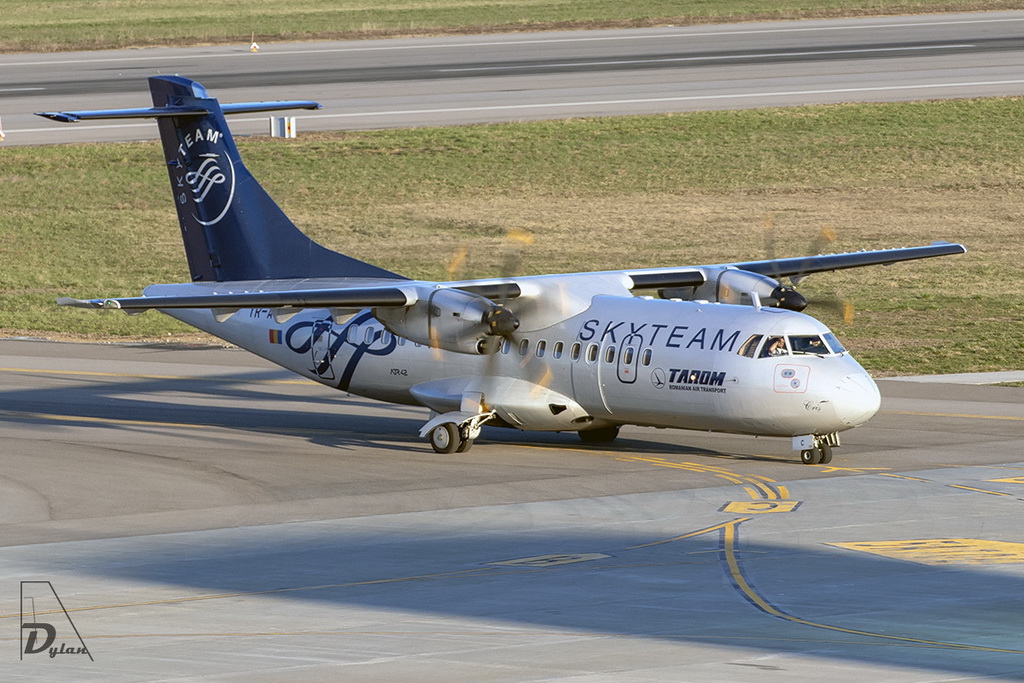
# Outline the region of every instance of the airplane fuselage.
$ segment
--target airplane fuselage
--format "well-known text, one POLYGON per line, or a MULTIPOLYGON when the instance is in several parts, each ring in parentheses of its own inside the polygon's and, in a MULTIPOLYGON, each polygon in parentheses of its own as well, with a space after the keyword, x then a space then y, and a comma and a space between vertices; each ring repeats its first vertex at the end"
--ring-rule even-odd
POLYGON ((628 424, 772 436, 836 433, 865 423, 879 408, 878 388, 861 366, 840 347, 826 327, 809 316, 781 309, 598 294, 584 311, 545 328, 518 333, 491 356, 454 353, 411 342, 390 333, 369 309, 336 317, 328 310, 306 310, 280 323, 270 309, 245 309, 218 323, 209 310, 180 310, 167 312, 310 379, 347 392, 392 403, 426 406, 439 413, 456 410, 466 394, 478 395, 486 406, 488 393, 503 395, 499 423, 528 430, 575 431, 603 425, 628 424), (781 339, 787 347, 782 355, 770 355, 767 346, 772 339, 781 339), (813 350, 794 348, 814 343, 813 350))

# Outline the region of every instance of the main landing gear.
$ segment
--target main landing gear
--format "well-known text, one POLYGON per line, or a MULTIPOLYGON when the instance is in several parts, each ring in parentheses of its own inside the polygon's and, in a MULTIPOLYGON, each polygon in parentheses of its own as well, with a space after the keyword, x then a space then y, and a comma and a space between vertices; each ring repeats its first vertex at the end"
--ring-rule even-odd
POLYGON ((617 437, 620 429, 619 425, 613 425, 611 426, 598 428, 578 431, 578 435, 582 442, 588 444, 605 444, 613 442, 617 437))
POLYGON ((481 432, 482 425, 496 415, 493 411, 477 413, 469 411, 454 411, 433 417, 421 430, 420 437, 426 436, 434 451, 441 454, 462 453, 467 452, 481 432))
POLYGON ((428 435, 429 442, 434 451, 441 454, 448 454, 457 452, 463 453, 469 450, 476 439, 469 436, 468 430, 453 423, 447 422, 433 428, 428 435))
POLYGON ((833 447, 837 447, 840 445, 837 432, 824 435, 813 435, 813 447, 802 449, 800 453, 800 459, 803 464, 827 464, 832 461, 833 453, 833 447))

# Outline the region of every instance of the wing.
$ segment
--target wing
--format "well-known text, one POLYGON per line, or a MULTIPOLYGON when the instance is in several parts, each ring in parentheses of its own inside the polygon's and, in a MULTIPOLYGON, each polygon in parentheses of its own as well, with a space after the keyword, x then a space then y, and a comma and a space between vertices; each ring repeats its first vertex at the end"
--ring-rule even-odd
POLYGON ((223 322, 242 309, 273 309, 275 319, 285 320, 304 309, 356 310, 367 308, 394 333, 420 343, 465 353, 482 353, 482 341, 495 337, 511 338, 513 332, 541 329, 585 311, 595 295, 630 296, 634 290, 657 289, 665 297, 802 310, 808 303, 802 295, 773 278, 790 277, 796 280, 812 273, 963 253, 967 250, 960 244, 937 243, 928 246, 691 267, 611 271, 523 277, 481 281, 442 282, 354 279, 317 282, 313 280, 201 283, 154 286, 142 297, 88 299, 60 298, 59 305, 98 309, 119 309, 132 314, 151 309, 210 309, 218 322, 223 322))
MULTIPOLYGON (((235 310, 251 308, 337 308, 346 309, 408 307, 424 299, 423 288, 432 289, 436 284, 404 281, 402 285, 353 286, 349 287, 328 286, 323 288, 294 290, 274 289, 271 283, 253 283, 256 291, 216 292, 198 294, 86 299, 63 297, 57 300, 58 305, 94 309, 110 309, 137 312, 153 309, 207 309, 235 310)), ((467 292, 480 297, 510 299, 520 296, 521 290, 514 282, 502 283, 467 283, 454 289, 467 292)))
POLYGON ((758 261, 728 264, 737 268, 777 278, 782 277, 800 277, 808 274, 875 265, 885 265, 912 260, 967 253, 965 245, 946 242, 935 242, 927 246, 869 251, 758 261))
POLYGON ((709 282, 717 271, 741 271, 775 278, 804 276, 815 273, 966 253, 964 245, 945 242, 937 242, 927 246, 732 263, 714 265, 580 273, 562 276, 537 276, 499 280, 450 282, 378 281, 371 284, 346 283, 343 287, 334 283, 315 288, 293 289, 295 284, 286 282, 234 283, 234 289, 244 291, 215 291, 233 283, 222 283, 207 293, 114 298, 79 299, 64 297, 57 300, 59 305, 96 309, 117 309, 133 312, 156 309, 201 308, 232 310, 247 308, 405 308, 423 300, 437 289, 457 290, 487 299, 510 300, 523 296, 524 284, 534 298, 544 287, 544 279, 554 283, 563 278, 570 278, 575 282, 586 280, 588 275, 605 283, 611 278, 617 281, 615 289, 635 290, 698 287, 709 282))
POLYGON ((634 283, 633 289, 647 289, 697 286, 704 283, 705 279, 698 279, 698 275, 704 273, 709 269, 733 268, 773 278, 800 277, 815 273, 875 265, 884 265, 919 259, 966 253, 967 249, 964 245, 945 242, 936 242, 926 246, 834 254, 721 264, 713 266, 635 270, 625 271, 634 283))

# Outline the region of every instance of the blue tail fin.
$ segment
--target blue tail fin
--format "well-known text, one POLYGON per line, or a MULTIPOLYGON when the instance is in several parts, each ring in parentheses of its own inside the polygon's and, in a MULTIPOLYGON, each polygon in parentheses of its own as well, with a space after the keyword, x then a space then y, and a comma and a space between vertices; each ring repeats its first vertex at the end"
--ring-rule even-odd
POLYGON ((197 281, 219 281, 335 277, 402 278, 393 273, 322 247, 297 229, 244 166, 226 123, 225 114, 319 107, 315 102, 272 102, 220 105, 199 83, 179 76, 156 76, 149 79, 154 108, 144 109, 49 113, 43 115, 62 122, 98 118, 157 118, 192 280, 197 281))

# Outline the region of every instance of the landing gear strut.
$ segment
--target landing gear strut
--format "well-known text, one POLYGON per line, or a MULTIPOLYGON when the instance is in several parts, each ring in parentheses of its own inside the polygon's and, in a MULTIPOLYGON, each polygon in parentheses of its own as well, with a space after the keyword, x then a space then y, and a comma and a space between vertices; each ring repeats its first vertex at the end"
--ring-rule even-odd
POLYGON ((837 432, 824 435, 814 435, 814 444, 812 448, 801 450, 800 459, 803 464, 827 464, 832 461, 833 453, 833 447, 840 446, 837 432))

